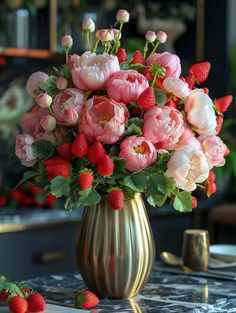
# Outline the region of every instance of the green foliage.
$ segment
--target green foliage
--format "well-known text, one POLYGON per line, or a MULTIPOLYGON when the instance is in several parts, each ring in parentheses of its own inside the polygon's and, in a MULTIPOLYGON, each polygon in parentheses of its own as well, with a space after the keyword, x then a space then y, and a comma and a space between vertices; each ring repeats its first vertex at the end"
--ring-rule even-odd
POLYGON ((166 93, 162 90, 158 88, 154 88, 155 95, 157 104, 159 106, 164 106, 167 101, 166 93))
POLYGON ((56 76, 52 75, 51 75, 44 83, 40 84, 40 89, 39 93, 43 91, 44 92, 50 95, 51 96, 55 96, 53 95, 57 94, 58 90, 56 86, 56 76))
POLYGON ((41 160, 43 160, 47 159, 51 157, 55 149, 54 145, 49 141, 45 140, 39 140, 34 142, 33 142, 32 146, 33 152, 36 157, 41 160))
POLYGON ((52 194, 57 198, 64 196, 68 196, 69 194, 70 189, 69 184, 69 180, 66 178, 62 176, 58 176, 51 180, 50 186, 52 194))
POLYGON ((79 197, 78 201, 81 205, 88 206, 94 205, 98 204, 101 200, 101 197, 99 193, 91 186, 89 189, 85 190, 81 190, 79 193, 79 197))
POLYGON ((78 208, 79 206, 80 205, 77 197, 70 196, 68 197, 67 198, 64 206, 65 210, 66 210, 70 212, 73 210, 78 208))
POLYGON ((176 194, 173 205, 176 210, 182 212, 191 212, 192 210, 192 198, 191 193, 190 193, 186 191, 181 191, 176 194))
POLYGON ((28 171, 24 173, 23 176, 23 177, 20 182, 16 185, 14 189, 18 188, 21 184, 33 178, 37 175, 37 173, 33 171, 28 171))
POLYGON ((135 173, 125 176, 123 180, 123 184, 128 187, 137 192, 143 192, 147 185, 147 183, 148 179, 144 173, 140 172, 139 173, 135 173))
POLYGON ((123 135, 123 138, 129 136, 135 135, 140 136, 142 136, 142 131, 140 127, 133 123, 133 124, 130 125, 126 130, 123 135))

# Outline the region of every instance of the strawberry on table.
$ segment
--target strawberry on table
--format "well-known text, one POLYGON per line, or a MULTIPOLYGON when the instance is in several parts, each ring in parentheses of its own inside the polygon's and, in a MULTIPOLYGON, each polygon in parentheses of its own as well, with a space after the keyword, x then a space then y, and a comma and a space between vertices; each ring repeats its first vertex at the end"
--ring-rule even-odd
POLYGON ((193 75, 199 84, 205 81, 208 77, 211 65, 210 62, 201 62, 193 65, 189 68, 189 75, 193 75))
POLYGON ((215 104, 218 111, 218 112, 222 113, 226 112, 230 105, 233 99, 232 95, 227 95, 225 96, 224 96, 215 100, 215 104))
POLYGON ((15 313, 26 313, 28 310, 28 305, 26 299, 20 296, 15 296, 10 300, 9 304, 9 308, 10 312, 15 313))
POLYGON ((0 302, 6 302, 8 298, 11 294, 10 292, 5 289, 1 289, 3 290, 0 290, 0 302))
POLYGON ((39 293, 35 293, 33 294, 27 298, 28 307, 28 311, 29 313, 44 312, 46 309, 46 305, 44 297, 39 293))
POLYGON ((154 92, 154 88, 153 87, 149 87, 143 91, 139 96, 137 100, 137 104, 144 110, 152 107, 155 106, 156 101, 154 92))
POLYGON ((125 198, 124 193, 122 189, 114 189, 109 193, 108 198, 107 200, 110 206, 115 210, 120 210, 124 208, 124 200, 125 198))
POLYGON ((86 190, 87 189, 93 184, 94 178, 91 170, 85 169, 80 173, 78 180, 79 182, 79 184, 81 188, 86 190))
POLYGON ((78 292, 76 296, 76 302, 75 304, 76 308, 86 309, 90 309, 98 305, 99 304, 99 300, 97 296, 95 294, 88 290, 83 290, 79 292, 78 292))

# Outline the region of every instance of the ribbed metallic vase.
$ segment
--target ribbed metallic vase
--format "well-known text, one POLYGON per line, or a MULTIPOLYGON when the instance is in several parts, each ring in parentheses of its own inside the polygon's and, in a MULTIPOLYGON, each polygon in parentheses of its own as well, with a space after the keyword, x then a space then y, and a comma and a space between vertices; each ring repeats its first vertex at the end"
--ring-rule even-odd
POLYGON ((155 246, 152 231, 141 194, 137 193, 134 199, 125 202, 124 210, 114 211, 105 200, 96 206, 86 207, 84 210, 79 232, 77 239, 77 263, 82 276, 88 288, 100 297, 111 298, 126 298, 135 296, 146 284, 151 272, 155 258, 155 246))

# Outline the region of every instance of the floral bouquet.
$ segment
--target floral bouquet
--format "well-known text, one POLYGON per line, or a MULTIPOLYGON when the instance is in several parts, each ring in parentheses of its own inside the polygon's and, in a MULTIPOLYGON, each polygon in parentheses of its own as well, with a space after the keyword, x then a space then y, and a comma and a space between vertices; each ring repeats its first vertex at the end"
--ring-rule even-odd
POLYGON ((224 166, 228 149, 219 136, 223 120, 223 114, 232 102, 232 96, 228 95, 213 101, 209 96, 207 87, 196 87, 207 79, 210 68, 210 62, 197 63, 191 66, 186 77, 181 76, 181 64, 178 56, 167 52, 156 53, 158 46, 166 41, 167 35, 161 31, 157 32, 149 31, 145 34, 146 42, 143 52, 136 50, 131 58, 127 58, 125 49, 121 47, 121 33, 123 26, 129 19, 129 13, 125 10, 119 10, 116 17, 116 28, 96 30, 96 46, 90 46, 90 33, 95 31, 94 21, 88 17, 83 20, 82 27, 87 37, 88 49, 83 55, 68 54, 74 42, 68 34, 61 39, 66 53, 66 63, 59 69, 54 67, 51 75, 42 72, 32 73, 27 82, 26 89, 35 101, 35 105, 31 111, 22 116, 20 122, 23 133, 16 136, 16 153, 23 165, 33 168, 24 174, 23 181, 30 180, 38 187, 44 188, 46 196, 51 193, 58 198, 65 197, 65 209, 71 210, 80 206, 96 205, 103 199, 107 200, 113 210, 123 209, 125 201, 133 198, 136 192, 144 193, 149 204, 153 206, 161 206, 169 200, 177 211, 190 211, 197 206, 197 200, 191 193, 199 186, 208 195, 215 193, 216 187, 213 166, 224 166))

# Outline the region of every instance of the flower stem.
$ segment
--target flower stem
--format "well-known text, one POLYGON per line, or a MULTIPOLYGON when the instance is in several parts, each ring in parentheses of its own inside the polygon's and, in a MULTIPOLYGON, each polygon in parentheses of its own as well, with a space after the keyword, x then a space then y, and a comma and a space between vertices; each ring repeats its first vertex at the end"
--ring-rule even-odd
POLYGON ((148 46, 149 42, 147 40, 144 47, 144 51, 143 55, 144 53, 144 58, 146 58, 146 55, 148 50, 148 46))
POLYGON ((154 47, 150 55, 154 53, 158 47, 160 43, 160 41, 157 41, 157 42, 154 47))
POLYGON ((97 38, 94 48, 93 47, 92 52, 95 52, 96 54, 98 44, 100 40, 98 39, 97 38))
POLYGON ((156 71, 153 78, 151 85, 153 87, 156 81, 156 80, 158 73, 157 71, 156 71))
POLYGON ((90 33, 87 29, 86 31, 86 37, 88 49, 89 50, 91 51, 90 38, 89 39, 90 35, 90 33))

